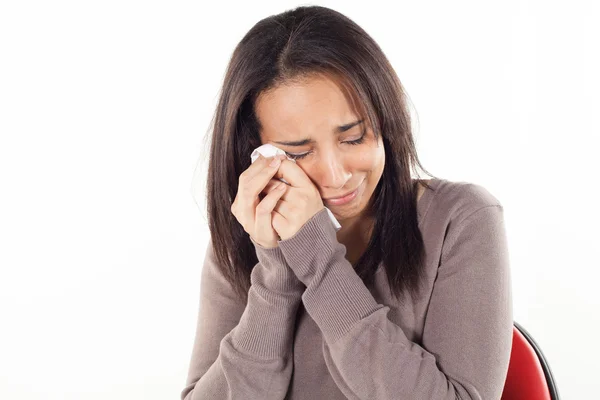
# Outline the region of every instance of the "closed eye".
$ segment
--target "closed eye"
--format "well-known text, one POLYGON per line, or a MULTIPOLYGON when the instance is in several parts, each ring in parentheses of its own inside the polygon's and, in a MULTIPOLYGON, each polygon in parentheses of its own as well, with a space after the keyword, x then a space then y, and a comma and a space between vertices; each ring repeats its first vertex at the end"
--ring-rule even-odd
MULTIPOLYGON (((366 133, 366 128, 363 132, 361 137, 355 140, 341 142, 343 143, 351 145, 358 145, 363 143, 365 139, 366 133)), ((295 160, 299 160, 304 158, 311 153, 310 151, 305 153, 300 154, 296 154, 286 153, 289 157, 295 160)))

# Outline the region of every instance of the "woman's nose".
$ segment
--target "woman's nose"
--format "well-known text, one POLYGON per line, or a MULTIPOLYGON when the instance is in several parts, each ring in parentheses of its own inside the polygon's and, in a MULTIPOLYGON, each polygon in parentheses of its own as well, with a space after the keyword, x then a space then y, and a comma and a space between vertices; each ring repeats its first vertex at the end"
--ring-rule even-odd
POLYGON ((332 190, 340 190, 350 178, 351 174, 347 172, 341 155, 337 155, 333 152, 324 155, 317 166, 317 167, 320 172, 319 181, 320 186, 332 190))

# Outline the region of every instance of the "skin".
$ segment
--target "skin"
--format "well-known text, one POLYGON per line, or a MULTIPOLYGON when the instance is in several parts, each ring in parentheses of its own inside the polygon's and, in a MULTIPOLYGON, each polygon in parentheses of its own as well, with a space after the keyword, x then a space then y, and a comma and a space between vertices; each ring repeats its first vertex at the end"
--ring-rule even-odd
MULTIPOLYGON (((296 82, 279 86, 272 90, 261 94, 257 99, 254 110, 262 128, 260 132, 261 144, 269 143, 283 150, 292 158, 296 155, 309 153, 306 157, 296 160, 296 164, 301 168, 318 190, 321 198, 338 197, 359 187, 358 196, 350 203, 343 205, 329 205, 323 201, 343 227, 337 233, 337 240, 347 247, 347 259, 354 263, 364 251, 370 237, 374 220, 368 213, 370 200, 383 173, 385 162, 385 154, 383 142, 381 137, 377 140, 366 118, 362 117, 352 105, 350 100, 336 81, 328 77, 319 75, 296 82), (364 123, 356 125, 343 133, 336 133, 334 128, 364 119, 364 123), (315 142, 297 146, 278 143, 285 141, 298 141, 310 138, 315 142), (345 143, 360 138, 366 127, 364 142, 356 145, 345 143)), ((423 187, 418 185, 418 199, 422 195, 423 187)))

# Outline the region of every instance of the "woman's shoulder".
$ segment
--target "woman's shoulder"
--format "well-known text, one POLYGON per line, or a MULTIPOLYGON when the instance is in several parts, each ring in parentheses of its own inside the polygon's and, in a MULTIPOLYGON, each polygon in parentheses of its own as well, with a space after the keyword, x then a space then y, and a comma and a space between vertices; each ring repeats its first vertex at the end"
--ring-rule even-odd
POLYGON ((500 201, 484 184, 473 182, 456 180, 456 181, 439 178, 435 178, 428 181, 430 187, 433 192, 430 207, 444 212, 453 219, 458 218, 465 217, 482 208, 490 206, 497 206, 502 210, 502 205, 500 201))

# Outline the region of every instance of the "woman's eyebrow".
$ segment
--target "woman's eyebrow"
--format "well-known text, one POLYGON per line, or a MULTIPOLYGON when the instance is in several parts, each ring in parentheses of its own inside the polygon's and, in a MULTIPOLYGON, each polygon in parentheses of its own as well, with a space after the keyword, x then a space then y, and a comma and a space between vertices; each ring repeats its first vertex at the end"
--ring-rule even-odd
MULTIPOLYGON (((310 138, 306 138, 296 141, 272 141, 275 143, 282 145, 289 146, 293 146, 297 147, 306 145, 314 142, 314 140, 310 138)), ((334 134, 339 134, 344 132, 350 129, 355 126, 363 123, 364 119, 356 121, 336 127, 334 130, 334 134)))
POLYGON ((346 131, 357 125, 362 124, 364 121, 364 119, 362 119, 357 121, 340 126, 335 129, 335 133, 341 133, 346 131))

